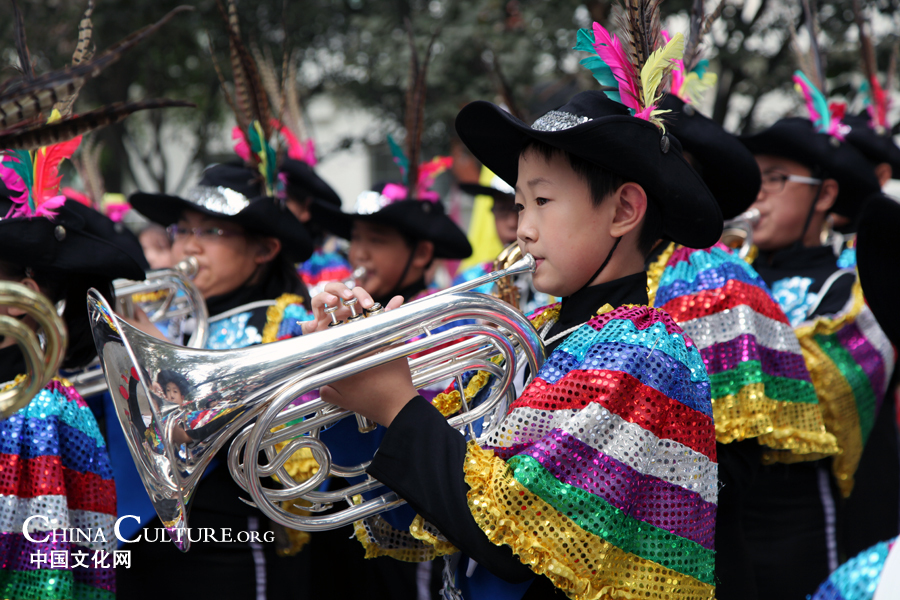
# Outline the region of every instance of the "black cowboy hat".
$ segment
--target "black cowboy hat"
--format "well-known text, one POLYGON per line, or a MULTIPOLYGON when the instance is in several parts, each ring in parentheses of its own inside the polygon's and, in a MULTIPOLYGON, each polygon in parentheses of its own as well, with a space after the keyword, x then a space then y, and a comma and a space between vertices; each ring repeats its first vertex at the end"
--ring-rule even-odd
POLYGON ((341 207, 341 199, 337 194, 315 171, 308 163, 290 158, 285 158, 280 165, 279 172, 284 174, 286 182, 285 190, 288 196, 299 200, 310 196, 314 201, 329 203, 337 207, 341 207))
POLYGON ((208 167, 198 185, 182 197, 164 194, 135 193, 128 199, 133 207, 149 219, 166 227, 177 222, 185 210, 192 210, 211 217, 237 223, 250 232, 279 239, 287 256, 296 261, 306 260, 313 252, 313 242, 305 228, 284 205, 273 198, 265 196, 259 174, 244 166, 229 164, 221 164, 208 167))
MULTIPOLYGON (((326 229, 343 238, 350 239, 353 222, 357 220, 392 226, 411 239, 429 241, 434 244, 434 258, 461 259, 469 257, 473 251, 463 231, 446 214, 441 201, 415 200, 398 200, 391 203, 386 201, 376 211, 361 213, 344 213, 338 208, 323 205, 317 216, 326 229)), ((360 197, 379 197, 387 184, 378 184, 373 190, 365 192, 360 197)))
POLYGON ((900 148, 895 143, 889 131, 880 134, 869 125, 870 120, 867 112, 858 115, 846 117, 843 122, 850 127, 850 131, 846 135, 847 142, 855 148, 874 166, 883 163, 888 163, 892 169, 892 178, 900 180, 900 148))
POLYGON ((678 139, 684 151, 696 159, 698 171, 718 203, 724 219, 731 219, 741 214, 756 200, 761 184, 759 167, 752 153, 734 136, 717 123, 699 112, 694 106, 672 94, 668 94, 661 103, 660 108, 672 111, 665 115, 666 129, 678 139))
POLYGON ((462 191, 473 196, 483 195, 492 197, 495 201, 498 200, 514 201, 515 195, 514 189, 496 175, 493 175, 490 185, 486 185, 467 183, 460 184, 459 187, 462 191))
POLYGON ((900 313, 897 309, 897 300, 900 296, 900 279, 897 275, 900 262, 900 246, 896 242, 896 236, 900 226, 900 203, 879 193, 868 201, 862 212, 857 235, 857 266, 861 285, 867 302, 882 329, 895 346, 900 345, 900 313))
POLYGON ((793 160, 811 169, 814 176, 835 179, 839 185, 839 194, 831 211, 852 220, 859 215, 864 199, 879 191, 880 187, 872 169, 863 156, 848 143, 843 143, 835 137, 817 131, 810 119, 791 117, 779 120, 767 129, 754 135, 740 137, 741 142, 755 155, 768 154, 793 160))
MULTIPOLYGON (((123 245, 117 236, 113 235, 115 224, 102 214, 75 201, 68 200, 56 210, 56 217, 21 217, 0 219, 0 259, 19 266, 58 272, 63 275, 78 274, 98 275, 109 279, 124 278, 142 281, 145 277, 143 255, 138 244, 136 248, 123 245)), ((0 198, 0 215, 6 215, 13 203, 8 198, 0 198)))
POLYGON ((578 94, 560 108, 549 112, 529 126, 497 106, 483 101, 473 102, 462 109, 456 120, 456 128, 462 140, 476 157, 491 170, 512 186, 516 184, 520 149, 531 138, 578 156, 642 186, 661 211, 663 235, 678 243, 693 248, 707 248, 716 243, 722 232, 722 215, 713 195, 697 173, 683 158, 679 142, 672 136, 664 134, 652 123, 631 116, 624 106, 609 99, 601 91, 586 91, 578 94))

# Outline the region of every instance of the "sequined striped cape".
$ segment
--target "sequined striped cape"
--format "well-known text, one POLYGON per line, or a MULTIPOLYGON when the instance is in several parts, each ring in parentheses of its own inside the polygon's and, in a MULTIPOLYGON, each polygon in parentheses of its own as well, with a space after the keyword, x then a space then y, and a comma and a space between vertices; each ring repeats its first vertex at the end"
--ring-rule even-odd
MULTIPOLYGON (((495 545, 507 544, 536 573, 545 575, 572 598, 610 598, 629 597, 683 599, 714 598, 714 534, 717 497, 717 464, 709 381, 699 351, 676 323, 663 311, 643 306, 626 306, 614 309, 607 305, 560 344, 509 410, 500 427, 477 444, 470 442, 465 465, 469 504, 477 523, 495 545)), ((558 310, 558 304, 536 314, 533 321, 538 327, 558 310)))
POLYGON ((865 550, 842 565, 831 574, 826 581, 821 584, 810 600, 872 600, 878 586, 888 556, 897 543, 898 537, 894 539, 879 543, 872 547, 865 550))
POLYGON ((846 497, 852 492, 855 474, 863 449, 874 424, 875 417, 885 396, 894 367, 896 355, 893 348, 865 302, 858 278, 853 287, 850 298, 842 311, 829 317, 820 317, 800 324, 794 328, 821 405, 827 430, 837 438, 840 453, 833 458, 832 468, 841 492, 846 497))
POLYGON ((345 257, 337 252, 328 252, 318 249, 310 258, 298 267, 298 273, 312 296, 316 294, 325 283, 332 281, 345 281, 351 277, 352 270, 345 257))
POLYGON ((717 441, 724 444, 754 437, 766 447, 782 451, 779 455, 795 460, 820 458, 838 451, 835 438, 826 431, 821 409, 796 336, 785 314, 769 293, 766 284, 750 265, 721 243, 707 249, 696 250, 671 244, 648 270, 651 302, 672 316, 696 344, 709 374, 717 441))
POLYGON ((112 553, 117 543, 115 535, 116 493, 106 445, 90 409, 71 384, 63 379, 54 379, 25 407, 0 423, 0 496, 2 508, 0 591, 2 598, 17 600, 61 600, 66 599, 107 600, 115 597, 115 578, 112 553), (41 516, 29 522, 30 537, 35 541, 28 541, 23 532, 24 521, 31 516, 41 516), (74 568, 77 560, 88 566, 74 568), (55 554, 58 562, 54 565, 50 560, 55 554), (79 530, 86 535, 75 534, 70 530, 79 530))

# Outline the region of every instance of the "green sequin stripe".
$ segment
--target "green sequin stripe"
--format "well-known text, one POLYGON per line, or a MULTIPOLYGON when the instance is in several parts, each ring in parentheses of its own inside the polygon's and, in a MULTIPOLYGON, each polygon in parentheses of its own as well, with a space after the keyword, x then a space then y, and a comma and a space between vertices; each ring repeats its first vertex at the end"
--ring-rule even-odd
POLYGON ((603 499, 579 488, 561 482, 548 472, 532 456, 516 455, 508 460, 516 480, 530 491, 561 512, 584 530, 625 551, 692 577, 704 583, 714 585, 714 551, 705 548, 701 545, 629 516, 603 499))
POLYGON ((63 570, 40 569, 32 571, 8 570, 0 570, 0 593, 5 600, 30 600, 37 597, 43 600, 115 600, 115 593, 104 589, 95 587, 85 583, 73 582, 73 575, 71 571, 63 570))
POLYGON ((854 360, 852 356, 839 342, 836 334, 824 335, 814 335, 815 340, 825 353, 835 364, 847 381, 853 392, 860 425, 860 430, 863 446, 874 425, 876 401, 870 380, 860 365, 854 360))
POLYGON ((814 387, 810 381, 770 375, 762 370, 760 361, 746 361, 739 364, 736 368, 710 375, 711 389, 711 395, 713 399, 719 399, 731 395, 736 395, 743 387, 755 383, 763 383, 767 397, 773 400, 788 402, 797 402, 814 404, 818 402, 814 387))

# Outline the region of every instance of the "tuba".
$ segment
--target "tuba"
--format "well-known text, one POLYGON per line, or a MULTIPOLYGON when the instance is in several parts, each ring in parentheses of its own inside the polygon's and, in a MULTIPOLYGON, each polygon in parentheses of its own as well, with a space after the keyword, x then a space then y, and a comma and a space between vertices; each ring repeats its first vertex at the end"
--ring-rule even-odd
POLYGON ((24 384, 0 391, 0 418, 6 418, 27 404, 56 374, 64 358, 67 341, 67 331, 64 323, 49 300, 44 296, 20 284, 9 282, 0 282, 0 305, 23 310, 36 321, 40 329, 37 335, 22 321, 7 315, 0 315, 0 335, 12 337, 20 347, 24 356, 27 370, 24 384))
MULTIPOLYGON (((88 299, 94 338, 125 437, 151 501, 175 545, 186 552, 191 542, 185 535, 190 502, 199 481, 213 456, 233 437, 227 459, 234 480, 249 493, 253 504, 274 521, 287 527, 309 531, 332 529, 389 510, 404 502, 391 491, 355 505, 351 497, 384 487, 370 477, 361 483, 330 493, 317 491, 326 476, 364 476, 368 462, 355 465, 335 465, 319 433, 353 414, 316 398, 304 402, 304 396, 329 383, 397 359, 407 358, 416 388, 455 378, 461 391, 463 373, 479 369, 497 377, 482 403, 470 407, 463 395, 460 411, 448 420, 453 427, 472 429, 472 422, 483 421, 487 432, 498 426, 515 396, 512 377, 524 363, 536 374, 545 357, 542 340, 524 315, 500 300, 469 290, 502 277, 535 269, 530 254, 511 267, 385 312, 374 306, 370 316, 356 314, 353 299, 348 305, 355 314, 348 323, 314 334, 275 343, 227 351, 199 350, 175 346, 144 334, 117 318, 108 303, 93 289, 88 299), (294 481, 283 466, 292 453, 307 448, 320 466, 317 473, 305 481, 294 481), (298 516, 282 506, 302 499, 312 506, 306 510, 318 513, 336 502, 347 501, 351 507, 328 516, 298 516), (166 370, 167 382, 178 376, 185 382, 185 390, 169 399, 153 382, 166 370), (261 479, 276 476, 282 488, 268 488, 261 479), (460 320, 460 326, 435 331, 460 320)), ((357 417, 359 431, 368 431, 373 425, 357 417)))
MULTIPOLYGON (((186 345, 195 348, 201 348, 205 346, 209 333, 209 316, 204 298, 192 281, 198 270, 199 266, 196 258, 191 256, 181 261, 172 268, 150 271, 145 281, 115 280, 114 285, 117 311, 129 318, 133 317, 135 304, 141 306, 153 323, 170 321, 169 340, 179 340, 183 321, 190 316, 194 317, 196 325, 186 345)), ((99 362, 94 362, 69 377, 82 397, 88 397, 106 391, 107 387, 99 362)))
POLYGON ((746 259, 750 252, 752 245, 752 233, 754 225, 759 222, 760 214, 759 210, 755 208, 751 208, 734 218, 724 222, 723 232, 720 241, 725 245, 737 251, 739 258, 746 259))

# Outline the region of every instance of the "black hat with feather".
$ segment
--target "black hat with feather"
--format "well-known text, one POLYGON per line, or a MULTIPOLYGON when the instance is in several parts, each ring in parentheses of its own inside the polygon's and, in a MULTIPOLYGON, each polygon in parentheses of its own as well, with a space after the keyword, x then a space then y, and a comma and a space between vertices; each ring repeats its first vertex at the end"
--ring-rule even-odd
POLYGON ((266 90, 263 86, 256 62, 241 40, 236 7, 233 0, 229 0, 227 10, 218 2, 219 7, 228 29, 231 63, 235 91, 234 96, 228 91, 223 74, 217 63, 213 61, 226 100, 238 120, 232 136, 236 141, 234 149, 244 164, 221 164, 208 167, 198 185, 182 196, 137 192, 128 201, 144 216, 164 226, 177 222, 187 210, 239 224, 251 233, 279 238, 286 255, 294 261, 305 261, 313 252, 313 242, 307 230, 275 196, 277 173, 277 155, 270 142, 284 126, 272 116, 266 90))
POLYGON ((592 53, 582 61, 602 86, 603 91, 588 91, 577 94, 565 105, 542 116, 530 126, 495 105, 485 102, 475 102, 462 109, 455 122, 461 139, 482 163, 512 186, 517 181, 519 153, 529 140, 535 140, 570 153, 642 186, 662 214, 662 235, 680 244, 695 248, 705 248, 717 243, 722 231, 721 211, 703 180, 683 157, 680 143, 667 132, 662 118, 667 111, 659 106, 660 96, 674 61, 682 57, 683 37, 680 33, 665 44, 659 28, 658 3, 627 0, 622 39, 617 38, 596 22, 592 30, 580 29, 576 49, 592 53))

